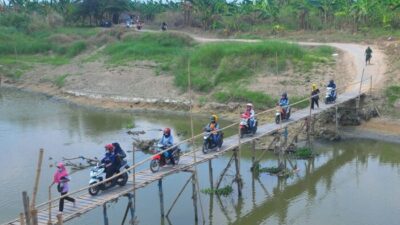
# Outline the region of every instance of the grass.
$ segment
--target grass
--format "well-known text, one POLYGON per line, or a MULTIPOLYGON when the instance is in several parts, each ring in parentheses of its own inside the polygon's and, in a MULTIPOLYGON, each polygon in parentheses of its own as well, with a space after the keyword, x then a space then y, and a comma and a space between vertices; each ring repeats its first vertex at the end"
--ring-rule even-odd
POLYGON ((61 75, 55 78, 54 83, 56 86, 60 88, 64 86, 65 84, 65 79, 70 75, 68 74, 63 74, 65 75, 61 75))
POLYGON ((387 87, 385 91, 386 96, 390 105, 393 106, 395 102, 399 99, 400 99, 400 86, 396 85, 392 85, 392 86, 387 87))
POLYGON ((158 62, 170 62, 170 60, 184 53, 186 49, 194 44, 188 36, 170 33, 144 33, 144 34, 127 37, 122 41, 111 44, 106 47, 104 52, 110 58, 110 62, 114 64, 122 64, 128 61, 137 60, 150 60, 158 62))

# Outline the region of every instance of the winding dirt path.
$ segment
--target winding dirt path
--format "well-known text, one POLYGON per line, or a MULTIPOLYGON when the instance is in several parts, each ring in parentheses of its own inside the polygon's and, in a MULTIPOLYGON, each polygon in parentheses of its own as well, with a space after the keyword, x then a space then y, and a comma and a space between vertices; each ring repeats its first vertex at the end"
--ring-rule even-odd
MULTIPOLYGON (((342 51, 349 57, 348 68, 350 68, 349 74, 353 74, 353 79, 348 81, 348 84, 353 83, 360 81, 364 71, 364 80, 372 76, 373 84, 373 89, 382 89, 385 81, 384 73, 385 74, 387 66, 386 63, 386 57, 384 53, 379 48, 379 46, 370 46, 373 50, 373 57, 371 61, 371 65, 365 65, 365 57, 364 53, 367 46, 359 44, 351 43, 327 43, 305 42, 293 42, 301 45, 308 46, 318 46, 325 45, 333 47, 338 49, 342 51)), ((207 38, 198 36, 188 33, 181 32, 190 36, 195 40, 201 43, 234 41, 232 42, 244 42, 251 43, 258 42, 261 40, 245 39, 229 39, 207 38)), ((345 91, 357 91, 360 86, 354 85, 349 88, 345 91)))

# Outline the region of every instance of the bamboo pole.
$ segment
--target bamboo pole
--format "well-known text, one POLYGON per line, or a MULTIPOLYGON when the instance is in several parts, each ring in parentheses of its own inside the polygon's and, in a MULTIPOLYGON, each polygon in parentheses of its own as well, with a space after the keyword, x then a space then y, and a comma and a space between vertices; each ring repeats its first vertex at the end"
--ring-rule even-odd
POLYGON ((20 224, 21 225, 25 225, 24 214, 22 213, 21 212, 19 216, 20 224))
POLYGON ((210 159, 209 162, 209 174, 210 188, 213 189, 214 189, 213 178, 213 170, 212 163, 212 159, 210 159))
POLYGON ((121 225, 124 225, 128 214, 129 208, 130 210, 130 205, 133 203, 129 202, 128 203, 124 214, 123 219, 121 223, 121 225))
POLYGON ((57 213, 57 225, 63 225, 63 216, 60 212, 58 215, 57 213))
POLYGON ((22 194, 23 198, 23 203, 25 218, 26 221, 26 225, 31 225, 31 218, 29 208, 29 198, 26 191, 25 190, 22 194))
POLYGON ((236 173, 236 177, 235 179, 237 183, 238 193, 238 197, 241 197, 242 195, 242 184, 240 172, 240 168, 241 144, 240 132, 241 132, 240 126, 238 126, 238 147, 235 151, 234 149, 234 156, 236 173))
POLYGON ((335 109, 335 131, 337 136, 339 132, 338 130, 339 130, 338 126, 339 128, 338 113, 338 107, 336 104, 335 109))
POLYGON ((369 89, 370 95, 372 95, 372 91, 373 81, 372 74, 370 77, 370 91, 369 89))
MULTIPOLYGON (((132 173, 133 173, 132 177, 133 181, 133 201, 130 206, 131 210, 131 215, 132 219, 131 221, 133 225, 134 223, 135 218, 136 202, 136 168, 133 168, 132 173)), ((136 148, 134 144, 132 144, 133 148, 132 159, 132 165, 135 165, 135 156, 136 148)), ((132 201, 131 197, 129 200, 132 201)))
POLYGON ((192 195, 194 210, 194 214, 195 224, 197 224, 198 220, 198 214, 197 201, 197 197, 196 182, 196 178, 197 180, 195 173, 193 173, 192 176, 192 195))
POLYGON ((105 202, 103 205, 103 213, 104 225, 109 225, 108 217, 107 212, 107 206, 105 202))
MULTIPOLYGON (((190 102, 189 107, 190 113, 191 133, 191 139, 193 149, 194 147, 194 132, 193 117, 192 96, 191 83, 190 64, 190 60, 188 60, 188 82, 189 100, 190 102)), ((194 178, 196 179, 195 182, 196 187, 198 192, 200 189, 199 184, 197 178, 197 173, 198 175, 197 168, 197 164, 196 151, 193 151, 194 166, 195 170, 194 169, 195 174, 194 178)), ((200 195, 200 192, 196 193, 199 195, 199 200, 202 217, 203 223, 205 220, 204 212, 200 195)), ((197 209, 197 200, 196 202, 196 211, 197 209)))
POLYGON ((51 189, 52 185, 50 185, 48 189, 48 197, 49 201, 48 208, 48 223, 46 224, 51 225, 52 225, 51 210, 52 212, 52 202, 50 201, 52 196, 51 193, 51 189))
POLYGON ((34 187, 32 198, 31 206, 31 210, 33 210, 35 207, 36 196, 37 194, 39 182, 40 178, 42 162, 43 160, 43 155, 44 151, 41 147, 39 154, 38 164, 37 166, 35 182, 34 187))
POLYGON ((162 179, 159 179, 158 182, 159 193, 160 207, 160 213, 162 218, 163 218, 165 214, 164 213, 164 203, 163 192, 162 183, 162 179))
POLYGON ((175 205, 178 200, 185 189, 187 185, 188 185, 192 178, 191 176, 186 182, 177 196, 174 200, 171 206, 167 212, 166 217, 167 215, 167 218, 170 213, 172 209, 175 205))
POLYGON ((32 218, 32 224, 34 225, 38 225, 38 217, 37 212, 38 214, 37 209, 33 209, 31 210, 32 218))
POLYGON ((216 186, 216 189, 219 189, 219 187, 225 174, 231 165, 232 160, 233 162, 234 155, 232 155, 227 165, 221 174, 216 186))

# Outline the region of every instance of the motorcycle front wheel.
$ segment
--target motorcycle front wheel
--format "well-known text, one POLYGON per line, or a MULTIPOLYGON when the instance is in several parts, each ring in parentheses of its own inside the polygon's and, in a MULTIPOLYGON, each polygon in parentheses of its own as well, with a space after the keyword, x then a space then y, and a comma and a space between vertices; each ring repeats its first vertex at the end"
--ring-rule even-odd
POLYGON ((279 115, 276 115, 275 120, 276 124, 280 124, 281 120, 279 115))
POLYGON ((150 163, 150 169, 153 173, 158 172, 160 168, 160 164, 159 160, 153 159, 150 163))
POLYGON ((207 140, 205 141, 204 142, 202 147, 202 151, 205 155, 206 154, 209 152, 209 147, 208 149, 209 144, 207 140))
MULTIPOLYGON (((89 194, 93 196, 96 196, 99 192, 99 186, 93 186, 95 187, 90 187, 88 190, 89 194)), ((93 185, 97 183, 98 182, 92 182, 94 183, 90 183, 90 185, 93 185)))

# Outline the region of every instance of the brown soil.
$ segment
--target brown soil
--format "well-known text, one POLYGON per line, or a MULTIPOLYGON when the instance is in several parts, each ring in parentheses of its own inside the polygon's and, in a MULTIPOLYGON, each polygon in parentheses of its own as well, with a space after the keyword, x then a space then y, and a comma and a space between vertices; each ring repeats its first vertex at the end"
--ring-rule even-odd
MULTIPOLYGON (((82 55, 75 58, 71 64, 59 66, 41 65, 28 72, 15 86, 58 96, 80 104, 86 104, 109 108, 136 109, 187 110, 188 95, 179 91, 173 84, 173 76, 162 73, 156 74, 156 64, 148 61, 134 62, 124 66, 110 67, 101 61, 87 62, 88 55, 82 55), (58 88, 54 84, 54 80, 61 75, 68 75, 62 88, 58 88)), ((270 73, 260 74, 250 86, 253 90, 266 91, 270 94, 279 93, 286 89, 292 95, 308 95, 311 81, 320 86, 324 85, 331 78, 335 79, 339 87, 345 86, 349 83, 360 80, 364 63, 364 50, 366 46, 355 44, 347 44, 327 43, 325 44, 338 48, 338 54, 335 64, 327 67, 316 67, 309 74, 309 81, 304 81, 304 74, 291 73, 291 70, 280 76, 274 76, 270 73)), ((372 63, 365 68, 365 77, 374 75, 374 85, 377 89, 382 87, 384 79, 383 75, 386 67, 384 54, 379 50, 378 46, 371 46, 374 51, 372 63)), ((258 40, 240 40, 207 38, 191 35, 198 42, 232 41, 255 42, 258 40)), ((194 111, 215 111, 212 107, 201 107, 197 105, 194 111)), ((304 45, 321 45, 321 43, 300 43, 304 45)), ((351 90, 358 90, 358 86, 352 86, 351 90)), ((193 99, 197 99, 197 94, 193 99)))

